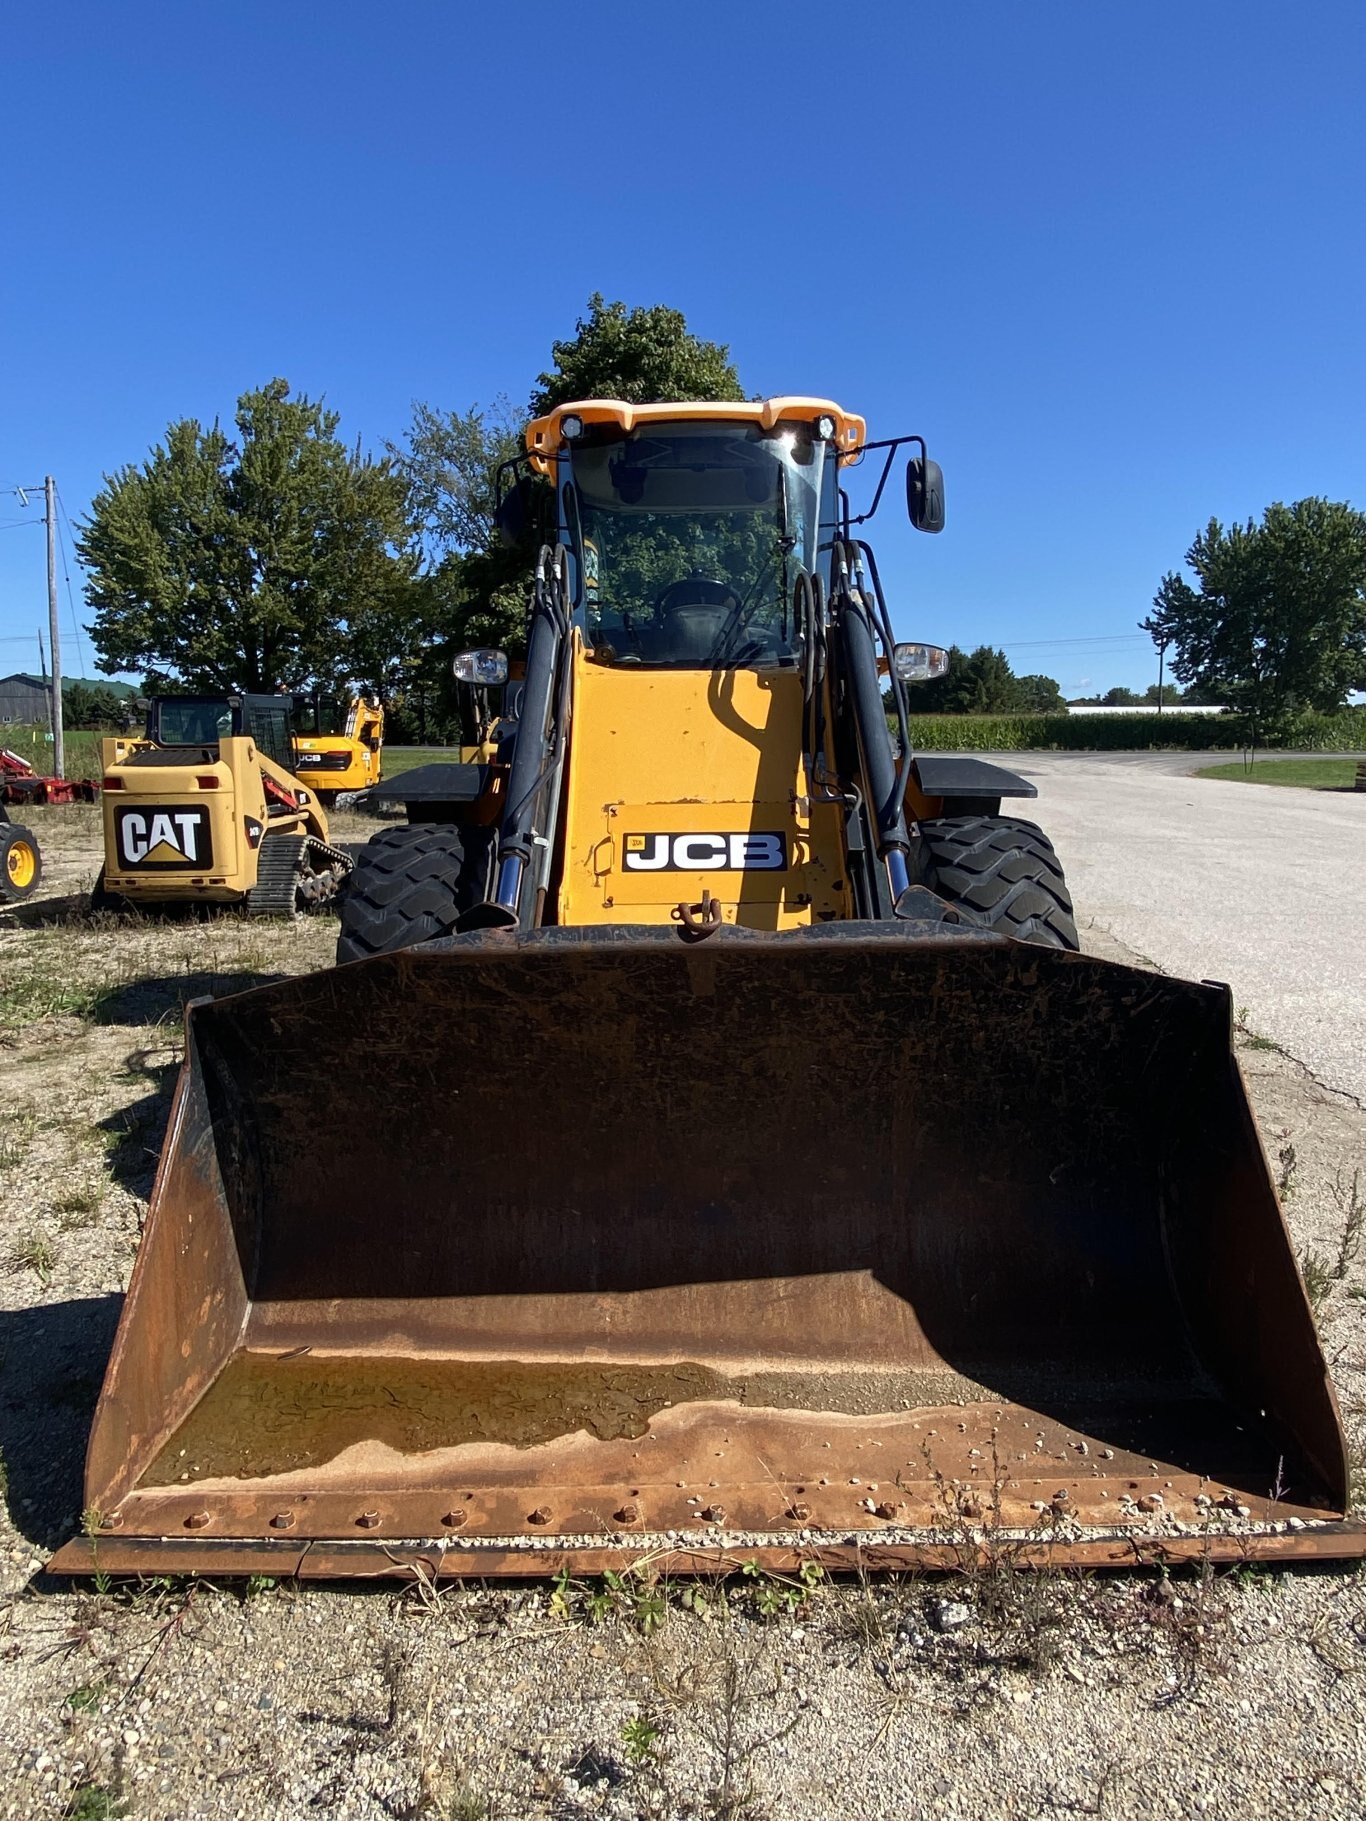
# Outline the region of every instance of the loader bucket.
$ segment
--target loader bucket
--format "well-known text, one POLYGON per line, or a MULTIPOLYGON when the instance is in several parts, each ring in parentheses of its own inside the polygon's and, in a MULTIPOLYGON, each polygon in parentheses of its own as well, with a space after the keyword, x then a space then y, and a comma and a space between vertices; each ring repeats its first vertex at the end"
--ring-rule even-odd
POLYGON ((617 929, 464 936, 191 1007, 182 1075, 147 1227, 89 1444, 87 1530, 52 1567, 337 1575, 550 1573, 650 1560, 684 1569, 722 1564, 941 1565, 1006 1541, 1030 1558, 1101 1564, 1161 1559, 1363 1554, 1366 1534, 1346 1519, 1345 1444, 1322 1354, 1231 1047, 1227 990, 934 925, 832 925, 794 936, 725 931, 690 945, 668 930, 617 929))

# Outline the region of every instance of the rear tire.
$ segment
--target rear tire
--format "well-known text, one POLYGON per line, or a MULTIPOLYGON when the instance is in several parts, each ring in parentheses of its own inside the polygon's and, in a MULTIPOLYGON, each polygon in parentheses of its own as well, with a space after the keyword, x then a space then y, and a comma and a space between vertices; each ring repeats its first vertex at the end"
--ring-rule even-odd
POLYGON ((105 882, 105 868, 101 866, 95 880, 90 897, 89 908, 92 913, 122 913, 128 911, 131 907, 128 899, 122 895, 109 891, 105 882))
POLYGON ((1075 951, 1080 949, 1071 900, 1060 863, 1047 836, 1033 822, 993 816, 966 816, 921 822, 911 858, 912 879, 954 904, 967 921, 1022 941, 1075 951))
POLYGON ((385 828, 355 853, 355 868, 340 898, 340 929, 336 961, 343 963, 393 951, 451 934, 460 915, 484 897, 494 831, 440 824, 419 824, 385 828))
POLYGON ((42 878, 42 860, 37 840, 27 827, 5 821, 0 826, 0 902, 15 903, 24 901, 33 895, 42 878))

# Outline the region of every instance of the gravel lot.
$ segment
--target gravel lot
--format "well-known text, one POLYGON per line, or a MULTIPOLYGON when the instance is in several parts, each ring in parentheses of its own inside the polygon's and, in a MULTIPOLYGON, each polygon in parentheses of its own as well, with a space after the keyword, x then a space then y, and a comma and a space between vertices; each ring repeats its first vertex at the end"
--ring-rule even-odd
MULTIPOLYGON (((1129 1815, 1358 1817, 1366 1804, 1366 1575, 1348 1570, 1076 1578, 1011 1571, 833 1587, 757 1581, 721 1586, 534 1589, 173 1584, 72 1587, 43 1577, 44 1559, 79 1524, 81 1450, 145 1209, 178 1052, 179 1005, 186 996, 327 963, 335 926, 265 929, 236 920, 94 927, 79 908, 98 861, 96 811, 34 812, 49 868, 41 906, 0 917, 0 1445, 8 1478, 0 1546, 0 1815, 157 1818, 610 1816, 832 1818, 1129 1815)), ((1358 1451, 1366 1412, 1366 1259, 1342 1255, 1353 1171, 1366 1183, 1366 1119, 1359 1102, 1361 968, 1329 974, 1361 927, 1361 805, 1182 779, 1155 768, 1027 755, 1042 792, 1038 810, 1068 864, 1089 949, 1229 979, 1248 1008, 1241 1052, 1262 1129, 1285 1177, 1295 1241, 1323 1263, 1322 1331, 1358 1451), (1183 901, 1217 843, 1261 883, 1220 935, 1218 904, 1183 901), (1284 816, 1301 832, 1295 853, 1338 856, 1342 902, 1322 865, 1284 876, 1284 816), (1273 951, 1293 945, 1291 980, 1273 951)))

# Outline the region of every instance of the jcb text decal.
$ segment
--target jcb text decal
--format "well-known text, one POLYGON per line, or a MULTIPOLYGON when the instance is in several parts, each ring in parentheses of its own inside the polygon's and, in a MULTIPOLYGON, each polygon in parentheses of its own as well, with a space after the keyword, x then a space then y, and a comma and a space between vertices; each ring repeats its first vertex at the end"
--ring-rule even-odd
POLYGON ((785 837, 781 832, 748 832, 739 833, 629 834, 624 837, 624 869, 635 872, 660 871, 785 870, 787 865, 785 837))
POLYGON ((116 815, 117 846, 120 864, 125 868, 152 866, 207 867, 212 863, 210 820, 207 808, 170 806, 162 808, 119 809, 116 815))

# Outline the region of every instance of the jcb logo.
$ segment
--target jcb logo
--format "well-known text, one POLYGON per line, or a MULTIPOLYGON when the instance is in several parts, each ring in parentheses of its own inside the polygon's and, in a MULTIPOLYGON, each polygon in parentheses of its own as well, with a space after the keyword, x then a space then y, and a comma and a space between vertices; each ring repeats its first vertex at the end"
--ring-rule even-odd
POLYGON ((125 868, 148 867, 208 867, 212 862, 210 819, 207 809, 174 807, 122 808, 115 813, 119 863, 125 868))
POLYGON ((787 863, 785 837, 778 832, 742 833, 631 834, 624 837, 624 869, 637 872, 654 871, 785 870, 787 863))

